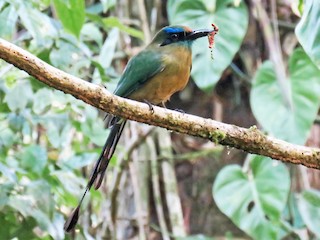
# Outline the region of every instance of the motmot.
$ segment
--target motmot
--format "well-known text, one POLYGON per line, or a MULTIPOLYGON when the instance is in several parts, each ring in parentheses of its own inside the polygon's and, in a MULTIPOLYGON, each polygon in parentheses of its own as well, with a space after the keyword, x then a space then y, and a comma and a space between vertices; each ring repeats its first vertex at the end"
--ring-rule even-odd
MULTIPOLYGON (((143 50, 135 56, 130 59, 122 75, 114 92, 118 96, 148 103, 150 106, 155 105, 163 104, 170 99, 173 94, 184 89, 188 82, 190 75, 192 64, 192 54, 191 50, 192 44, 196 39, 210 35, 216 30, 203 29, 201 30, 194 30, 185 26, 168 26, 161 29, 155 36, 149 45, 143 50)), ((94 167, 85 191, 77 207, 66 222, 64 227, 66 231, 71 231, 75 226, 78 219, 80 206, 86 194, 94 184, 96 190, 100 187, 110 160, 113 155, 127 120, 117 116, 107 115, 106 120, 108 125, 111 129, 108 137, 101 153, 94 167)))

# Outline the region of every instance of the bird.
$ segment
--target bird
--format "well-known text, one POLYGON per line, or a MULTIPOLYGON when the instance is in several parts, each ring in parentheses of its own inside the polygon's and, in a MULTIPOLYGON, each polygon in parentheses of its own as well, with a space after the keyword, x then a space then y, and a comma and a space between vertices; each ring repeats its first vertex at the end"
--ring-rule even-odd
MULTIPOLYGON (((152 109, 152 105, 163 105, 175 93, 184 89, 189 80, 192 66, 192 53, 191 48, 194 40, 213 34, 217 30, 207 29, 193 30, 186 26, 168 26, 161 29, 154 37, 151 42, 139 53, 129 60, 114 92, 115 95, 134 100, 147 103, 152 109)), ((65 232, 69 232, 74 229, 78 220, 79 216, 80 207, 86 194, 94 184, 95 190, 100 187, 110 160, 113 155, 127 120, 123 118, 109 114, 106 118, 107 126, 111 128, 110 132, 100 155, 93 169, 85 191, 78 205, 73 211, 64 225, 65 232)))

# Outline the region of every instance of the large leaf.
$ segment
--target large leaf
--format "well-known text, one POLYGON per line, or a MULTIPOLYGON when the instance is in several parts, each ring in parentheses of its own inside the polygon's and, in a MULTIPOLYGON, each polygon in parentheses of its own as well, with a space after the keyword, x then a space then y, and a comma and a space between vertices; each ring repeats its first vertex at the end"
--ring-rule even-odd
POLYGON ((279 239, 281 234, 280 222, 281 214, 285 207, 288 196, 290 185, 289 173, 286 167, 281 162, 276 162, 276 164, 266 157, 256 156, 250 162, 249 168, 246 172, 237 165, 230 165, 222 169, 219 173, 214 183, 213 190, 213 196, 216 203, 220 210, 225 214, 240 228, 254 239, 279 239))
POLYGON ((78 37, 79 37, 81 29, 85 21, 85 1, 83 0, 53 0, 54 4, 57 14, 63 25, 65 29, 73 34, 78 37))
POLYGON ((311 59, 317 66, 320 70, 320 47, 319 49, 320 43, 320 0, 308 0, 305 5, 303 14, 301 19, 297 26, 295 31, 298 39, 300 43, 304 49, 311 59))
POLYGON ((298 203, 299 211, 304 222, 311 231, 319 238, 320 238, 320 217, 319 219, 320 213, 320 192, 316 190, 308 190, 303 192, 300 196, 298 200, 298 203))
POLYGON ((171 24, 175 24, 186 25, 192 28, 211 28, 211 23, 215 23, 219 28, 219 32, 216 36, 215 45, 213 50, 214 60, 211 60, 210 51, 208 47, 207 39, 203 38, 196 41, 193 47, 193 61, 192 76, 196 83, 201 89, 206 90, 212 89, 220 77, 224 70, 228 67, 239 48, 247 30, 248 22, 248 15, 247 8, 242 0, 238 6, 233 1, 219 0, 214 1, 198 0, 183 0, 181 1, 169 1, 167 9, 168 9, 169 19, 171 24))
POLYGON ((289 62, 289 80, 292 104, 292 110, 284 103, 274 70, 272 63, 268 60, 260 67, 256 74, 252 88, 250 101, 253 112, 258 121, 266 131, 275 136, 294 143, 300 144, 304 144, 306 140, 311 127, 319 109, 320 97, 320 72, 310 59, 302 49, 296 49, 292 55, 289 62))

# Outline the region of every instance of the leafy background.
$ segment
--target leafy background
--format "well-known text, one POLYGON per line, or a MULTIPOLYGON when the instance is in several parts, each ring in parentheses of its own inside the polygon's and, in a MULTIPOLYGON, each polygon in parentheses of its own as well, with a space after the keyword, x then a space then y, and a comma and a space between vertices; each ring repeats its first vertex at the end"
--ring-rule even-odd
MULTIPOLYGON (((74 98, 44 85, 11 65, 0 61, 0 238, 5 239, 168 239, 173 237, 184 240, 222 238, 233 239, 320 239, 320 184, 318 171, 298 166, 286 165, 278 161, 259 156, 248 155, 235 149, 226 148, 198 139, 135 123, 130 123, 113 159, 101 191, 92 191, 85 200, 76 232, 68 235, 63 232, 64 221, 81 196, 91 169, 108 134, 103 121, 104 114, 74 98)), ((171 24, 181 24, 196 28, 209 28, 213 22, 220 28, 211 57, 206 39, 200 39, 193 45, 193 59, 192 80, 184 91, 174 96, 168 106, 172 108, 180 108, 190 113, 245 127, 256 125, 270 135, 298 144, 319 147, 320 59, 320 2, 316 0, 297 1, 189 0, 174 1, 80 0, 0 0, 0 37, 20 46, 52 65, 87 81, 105 85, 109 90, 113 90, 129 58, 141 50, 155 32, 163 26, 171 24)))

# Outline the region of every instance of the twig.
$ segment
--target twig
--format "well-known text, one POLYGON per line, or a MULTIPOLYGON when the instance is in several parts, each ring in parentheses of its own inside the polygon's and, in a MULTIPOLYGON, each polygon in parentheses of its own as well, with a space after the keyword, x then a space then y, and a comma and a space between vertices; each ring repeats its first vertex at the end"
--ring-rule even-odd
POLYGON ((252 85, 251 80, 251 78, 240 69, 236 64, 232 62, 230 65, 230 67, 233 72, 234 73, 240 78, 244 80, 245 83, 251 86, 252 85))
MULTIPOLYGON (((269 50, 270 60, 273 62, 274 66, 275 73, 277 77, 278 82, 283 95, 283 99, 286 105, 290 109, 292 109, 292 101, 287 80, 286 75, 285 65, 282 57, 281 50, 279 35, 278 30, 278 25, 275 18, 273 21, 275 29, 272 31, 270 20, 265 10, 262 5, 261 0, 252 0, 255 9, 257 13, 257 19, 259 22, 264 35, 265 41, 267 45, 269 50)), ((272 17, 276 18, 276 13, 272 13, 272 17)), ((276 12, 275 6, 271 9, 276 12)))
POLYGON ((168 215, 170 221, 170 225, 172 230, 172 234, 177 237, 186 237, 186 232, 184 228, 183 212, 182 209, 181 200, 179 196, 176 176, 172 162, 168 159, 173 159, 173 155, 171 146, 172 146, 170 135, 168 132, 162 129, 158 129, 157 132, 158 141, 160 154, 167 159, 161 163, 161 167, 162 173, 165 192, 166 201, 169 214, 168 215))
POLYGON ((138 174, 137 173, 136 164, 135 164, 131 162, 130 161, 129 166, 130 173, 132 185, 134 193, 134 197, 136 209, 136 216, 138 224, 139 232, 139 239, 143 240, 147 239, 145 229, 145 220, 144 222, 145 215, 143 209, 141 197, 141 192, 139 184, 138 174))
POLYGON ((160 228, 161 229, 162 239, 166 240, 170 240, 168 229, 165 219, 164 215, 164 211, 163 204, 160 191, 159 174, 158 164, 156 151, 156 147, 153 140, 151 138, 147 138, 146 142, 150 152, 151 167, 152 183, 153 194, 156 210, 160 228))
POLYGON ((302 182, 301 180, 302 188, 304 190, 309 190, 311 188, 310 185, 309 179, 308 176, 308 169, 302 166, 298 166, 300 167, 298 168, 301 178, 302 182))
POLYGON ((115 221, 117 206, 116 201, 120 188, 119 189, 121 178, 122 176, 124 171, 128 166, 130 157, 132 153, 141 143, 145 141, 146 137, 150 135, 153 132, 154 128, 152 127, 147 128, 142 134, 136 135, 134 136, 136 136, 128 145, 128 151, 124 154, 120 154, 119 153, 117 162, 118 168, 116 171, 115 175, 115 179, 112 185, 111 189, 110 199, 111 197, 111 209, 116 209, 112 211, 112 217, 113 221, 115 221))
POLYGON ((221 123, 216 121, 174 111, 155 106, 152 112, 146 104, 119 97, 112 94, 102 87, 82 80, 53 67, 26 51, 0 38, 0 57, 6 61, 27 72, 40 81, 46 84, 71 95, 89 104, 106 112, 132 120, 158 126, 182 133, 207 139, 220 144, 241 149, 247 152, 266 156, 287 162, 297 164, 302 164, 308 167, 320 169, 320 149, 296 145, 265 135, 255 127, 247 129, 228 124, 221 123))
POLYGON ((147 43, 151 42, 151 34, 149 25, 148 20, 146 9, 145 2, 144 4, 144 0, 137 0, 140 13, 141 23, 142 23, 142 27, 144 34, 145 37, 144 42, 147 43))
POLYGON ((182 154, 168 155, 164 156, 160 153, 161 154, 157 157, 159 161, 164 160, 174 161, 176 162, 193 159, 206 157, 214 155, 217 156, 222 152, 223 148, 221 145, 217 145, 217 146, 210 148, 206 149, 196 150, 191 152, 187 152, 182 154))

